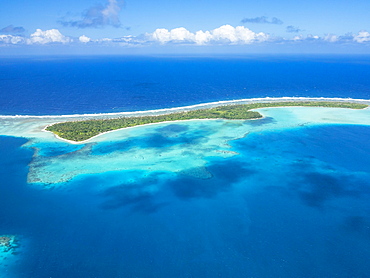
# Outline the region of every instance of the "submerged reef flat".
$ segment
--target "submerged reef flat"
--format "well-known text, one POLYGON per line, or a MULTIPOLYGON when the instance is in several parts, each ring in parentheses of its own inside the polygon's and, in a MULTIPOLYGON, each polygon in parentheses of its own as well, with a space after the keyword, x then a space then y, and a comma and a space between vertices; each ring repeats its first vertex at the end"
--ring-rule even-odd
MULTIPOLYGON (((10 276, 11 270, 12 269, 16 267, 21 258, 20 254, 23 251, 21 246, 19 237, 15 235, 0 235, 0 278, 5 278, 12 277, 14 276, 10 276)), ((23 242, 23 237, 22 240, 23 242)))
POLYGON ((13 235, 2 235, 4 236, 0 236, 0 251, 5 252, 7 252, 14 248, 15 248, 15 236, 13 235))
POLYGON ((262 118, 261 114, 255 111, 250 110, 255 109, 269 107, 282 107, 298 106, 321 107, 329 107, 342 108, 361 109, 365 108, 369 105, 359 103, 343 102, 335 102, 311 101, 299 102, 296 101, 292 102, 273 102, 263 103, 241 104, 228 105, 211 108, 159 115, 149 116, 123 117, 112 119, 89 120, 81 121, 76 121, 59 123, 48 126, 46 130, 54 133, 61 138, 73 141, 84 141, 105 132, 130 127, 141 125, 164 122, 175 121, 199 119, 217 119, 238 120, 255 119, 262 118))
MULTIPOLYGON (((280 108, 265 108, 257 110, 265 117, 254 120, 193 120, 177 122, 160 123, 153 125, 145 125, 132 128, 122 129, 100 135, 76 148, 76 144, 68 144, 53 137, 51 133, 48 133, 52 139, 56 140, 54 144, 32 141, 28 142, 27 147, 38 149, 37 153, 29 165, 28 182, 34 184, 46 184, 53 187, 58 186, 79 176, 112 172, 122 172, 122 177, 126 171, 142 171, 146 173, 153 173, 157 172, 174 174, 181 173, 195 172, 205 178, 209 176, 203 171, 193 169, 204 169, 210 157, 226 159, 238 155, 232 147, 232 141, 261 132, 268 131, 280 132, 287 129, 324 124, 351 124, 370 125, 370 109, 361 110, 334 108, 310 107, 282 107, 280 108), (56 149, 64 152, 55 152, 56 149)), ((115 181, 105 180, 104 187, 115 181)))
POLYGON ((0 265, 1 263, 1 259, 3 259, 9 255, 9 254, 13 254, 18 247, 18 241, 16 236, 14 235, 0 235, 0 265))

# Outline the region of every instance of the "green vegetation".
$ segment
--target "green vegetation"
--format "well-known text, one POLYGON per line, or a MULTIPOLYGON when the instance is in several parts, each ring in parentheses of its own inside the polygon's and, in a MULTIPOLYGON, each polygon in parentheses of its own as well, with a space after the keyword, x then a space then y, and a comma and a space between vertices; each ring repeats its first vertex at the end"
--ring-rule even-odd
POLYGON ((254 111, 250 111, 251 109, 272 107, 295 106, 304 106, 327 107, 362 109, 368 106, 364 104, 344 102, 316 102, 310 101, 308 102, 281 102, 259 103, 232 105, 221 106, 207 109, 203 109, 153 116, 123 117, 111 119, 90 120, 59 123, 47 127, 46 130, 51 131, 62 138, 74 141, 83 141, 104 132, 141 125, 168 121, 172 121, 196 119, 233 119, 237 120, 244 119, 254 119, 261 118, 262 115, 254 111))

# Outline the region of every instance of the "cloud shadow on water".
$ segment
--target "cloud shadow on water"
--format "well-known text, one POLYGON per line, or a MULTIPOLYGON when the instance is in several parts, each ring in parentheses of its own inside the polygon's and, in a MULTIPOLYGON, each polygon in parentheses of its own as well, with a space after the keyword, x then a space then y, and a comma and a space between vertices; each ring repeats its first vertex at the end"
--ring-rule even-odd
POLYGON ((197 168, 192 169, 196 172, 196 175, 189 175, 190 170, 179 174, 173 179, 164 180, 159 173, 152 173, 149 177, 137 179, 135 182, 127 183, 123 183, 117 186, 106 189, 101 195, 105 199, 100 207, 105 210, 114 210, 126 207, 129 207, 132 211, 144 213, 154 213, 169 203, 169 198, 165 201, 159 199, 168 194, 164 191, 172 192, 176 198, 183 200, 187 200, 199 198, 213 198, 219 193, 229 191, 235 183, 247 178, 255 173, 252 169, 248 169, 248 165, 242 164, 235 161, 224 161, 222 162, 216 162, 210 165, 205 170, 204 166, 199 172, 197 168), (208 172, 208 175, 202 176, 198 174, 208 172))
POLYGON ((187 130, 189 129, 186 125, 174 124, 170 124, 163 127, 157 128, 154 132, 146 134, 138 139, 141 143, 143 147, 148 148, 156 148, 171 147, 171 146, 184 144, 188 145, 192 145, 204 143, 208 141, 208 136, 213 132, 207 129, 203 130, 198 129, 192 130, 187 130))
POLYGON ((157 128, 156 131, 162 133, 160 134, 164 134, 168 136, 172 136, 189 130, 189 128, 187 125, 175 124, 168 124, 163 127, 157 128))
POLYGON ((319 172, 309 171, 311 172, 291 174, 297 177, 295 180, 289 183, 289 189, 296 193, 302 201, 305 204, 312 207, 322 208, 327 201, 337 198, 359 198, 365 195, 370 195, 369 184, 365 181, 353 175, 336 172, 330 173, 319 172))
POLYGON ((92 148, 92 154, 95 155, 102 155, 111 153, 117 151, 123 151, 128 150, 135 146, 135 142, 134 142, 131 140, 121 140, 123 141, 113 142, 115 143, 109 142, 105 142, 97 144, 92 148))
POLYGON ((344 229, 348 232, 355 233, 356 236, 360 235, 370 240, 370 220, 362 216, 348 216, 344 221, 343 225, 344 229))
POLYGON ((268 124, 272 124, 276 123, 276 120, 274 118, 270 117, 265 117, 261 119, 249 120, 245 121, 245 125, 246 124, 253 127, 257 127, 262 126, 268 124))
POLYGON ((207 167, 207 171, 211 173, 211 177, 207 179, 203 179, 185 176, 178 175, 176 179, 170 181, 166 184, 178 198, 186 200, 186 199, 203 198, 211 198, 222 192, 229 191, 232 187, 232 185, 242 180, 247 178, 255 172, 247 167, 249 166, 235 161, 226 161, 224 162, 217 162, 207 167))
POLYGON ((85 144, 77 145, 68 144, 63 142, 38 142, 40 143, 36 143, 29 146, 31 148, 35 148, 37 151, 37 155, 39 156, 50 157, 54 157, 69 154, 75 153, 79 151, 83 150, 86 145, 85 144))
POLYGON ((138 137, 128 140, 123 140, 116 142, 112 142, 100 143, 92 147, 92 155, 102 155, 107 154, 118 151, 126 151, 133 148, 151 148, 158 149, 170 147, 183 144, 189 145, 193 145, 207 142, 208 140, 207 136, 209 133, 208 131, 198 130, 182 133, 187 130, 186 126, 184 127, 180 125, 172 125, 172 127, 165 127, 157 129, 158 132, 147 133, 142 136, 138 137), (178 136, 174 135, 178 134, 178 136))
POLYGON ((158 181, 155 176, 150 176, 152 177, 140 179, 139 181, 132 183, 125 183, 106 189, 102 194, 105 200, 100 207, 105 210, 113 210, 129 206, 132 211, 138 212, 151 213, 155 213, 157 210, 166 205, 166 203, 160 202, 156 202, 155 197, 155 193, 152 192, 152 188, 157 186, 158 181))

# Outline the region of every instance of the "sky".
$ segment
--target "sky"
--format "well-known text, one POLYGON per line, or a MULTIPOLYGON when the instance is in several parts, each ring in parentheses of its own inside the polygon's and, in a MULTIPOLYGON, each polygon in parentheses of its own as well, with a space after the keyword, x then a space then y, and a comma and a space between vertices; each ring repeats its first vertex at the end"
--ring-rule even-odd
POLYGON ((0 5, 0 55, 29 54, 109 54, 192 53, 196 54, 219 53, 327 53, 370 54, 370 0, 313 0, 309 1, 305 0, 261 0, 257 1, 241 0, 189 0, 185 1, 169 0, 68 0, 61 1, 49 0, 16 0, 8 1, 4 0, 0 5))

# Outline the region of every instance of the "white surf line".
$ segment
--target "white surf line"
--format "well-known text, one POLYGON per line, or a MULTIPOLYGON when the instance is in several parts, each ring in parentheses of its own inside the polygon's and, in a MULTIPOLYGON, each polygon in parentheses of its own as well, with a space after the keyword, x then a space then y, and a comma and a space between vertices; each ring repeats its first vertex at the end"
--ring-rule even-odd
POLYGON ((230 100, 214 102, 204 103, 193 105, 180 107, 157 109, 152 110, 134 111, 128 112, 106 113, 81 114, 61 115, 0 115, 0 118, 4 118, 21 119, 25 118, 46 119, 64 119, 68 120, 68 118, 99 118, 123 116, 137 116, 141 114, 144 115, 159 115, 172 113, 178 111, 185 111, 198 109, 203 108, 210 108, 230 104, 256 103, 261 102, 295 101, 327 101, 336 102, 334 101, 343 102, 355 102, 367 104, 370 104, 370 99, 337 98, 313 97, 268 97, 263 98, 254 98, 244 99, 230 100))

